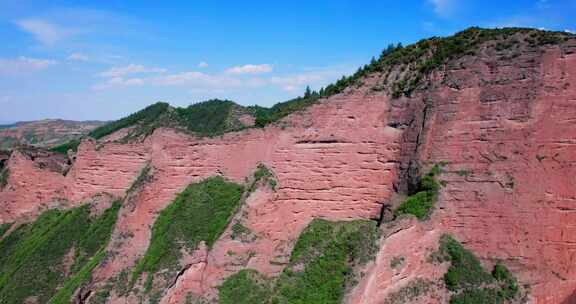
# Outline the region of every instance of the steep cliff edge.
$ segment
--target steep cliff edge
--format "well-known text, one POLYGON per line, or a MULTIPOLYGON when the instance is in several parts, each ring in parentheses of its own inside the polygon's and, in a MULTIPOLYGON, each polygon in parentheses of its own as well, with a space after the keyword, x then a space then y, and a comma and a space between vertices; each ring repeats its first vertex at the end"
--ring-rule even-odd
MULTIPOLYGON (((184 303, 188 301, 226 301, 226 286, 251 280, 258 295, 285 303, 299 303, 285 294, 297 289, 306 270, 323 264, 326 256, 299 248, 317 224, 332 232, 326 235, 346 235, 318 245, 322 252, 330 252, 348 274, 335 283, 342 295, 330 301, 358 303, 445 303, 460 292, 446 288, 444 279, 450 264, 432 261, 444 234, 451 234, 479 257, 486 270, 502 262, 518 279, 521 291, 529 296, 514 299, 543 303, 570 303, 576 290, 576 240, 573 236, 576 229, 576 192, 573 187, 576 123, 576 38, 570 35, 523 29, 493 30, 470 29, 451 38, 426 40, 404 48, 391 50, 337 87, 305 98, 300 106, 259 116, 258 109, 236 110, 243 118, 225 126, 216 136, 197 136, 168 123, 150 124, 140 133, 141 124, 119 124, 98 139, 85 139, 68 158, 53 153, 51 166, 41 165, 42 159, 16 150, 7 162, 5 184, 0 192, 0 223, 27 223, 48 208, 75 208, 105 192, 122 201, 104 258, 90 269, 91 276, 78 285, 73 299, 79 303, 184 303), (189 244, 178 249, 177 259, 169 263, 159 255, 154 267, 139 266, 142 260, 152 259, 161 231, 180 231, 181 227, 164 228, 159 222, 179 199, 178 194, 214 176, 222 176, 230 183, 244 186, 242 197, 232 213, 215 214, 216 239, 196 231, 194 242, 178 238, 175 244, 189 244), (431 213, 421 221, 413 217, 388 215, 407 195, 416 193, 423 173, 441 163, 438 199, 431 213), (355 228, 341 228, 339 221, 380 224, 376 251, 371 253, 369 242, 355 237, 355 228), (275 294, 265 295, 257 283, 273 279, 275 294), (307 252, 307 259, 300 260, 296 252, 307 252), (317 217, 337 224, 318 224, 317 217), (407 290, 418 291, 416 295, 403 297, 407 290), (360 263, 360 255, 374 258, 360 263), (356 253, 352 248, 369 248, 356 253)), ((2 242, 16 229, 8 228, 2 242)), ((198 197, 213 197, 201 191, 198 197)), ((365 235, 372 228, 361 228, 365 235)), ((310 283, 315 277, 303 277, 310 283)))

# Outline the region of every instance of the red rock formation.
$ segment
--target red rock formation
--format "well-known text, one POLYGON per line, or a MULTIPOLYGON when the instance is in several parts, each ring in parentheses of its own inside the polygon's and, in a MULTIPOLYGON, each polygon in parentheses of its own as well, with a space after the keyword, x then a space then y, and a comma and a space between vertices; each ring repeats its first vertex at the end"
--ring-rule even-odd
MULTIPOLYGON (((535 303, 570 303, 576 288, 576 189, 573 184, 576 173, 576 138, 576 43, 573 39, 560 46, 547 47, 544 51, 527 51, 510 60, 489 50, 476 57, 466 56, 450 63, 444 70, 433 73, 428 86, 408 97, 391 100, 385 93, 370 89, 388 75, 367 77, 360 88, 351 88, 303 111, 289 116, 273 126, 230 133, 216 138, 200 139, 168 129, 158 129, 143 142, 130 144, 82 142, 73 166, 66 175, 39 167, 22 153, 14 152, 8 163, 11 174, 6 188, 0 192, 0 222, 18 220, 56 202, 67 201, 73 206, 102 191, 123 197, 146 164, 151 166, 152 180, 130 195, 123 207, 109 247, 111 253, 106 261, 95 270, 93 284, 103 283, 132 267, 147 249, 155 217, 190 183, 218 173, 243 184, 261 162, 273 171, 278 181, 278 189, 259 188, 249 197, 234 221, 241 221, 254 233, 255 241, 232 240, 230 226, 209 252, 204 246, 184 259, 186 266, 163 297, 162 303, 181 303, 189 292, 211 298, 216 296, 215 288, 228 276, 245 267, 253 268, 268 276, 275 276, 283 269, 295 240, 312 218, 319 217, 335 220, 378 218, 382 202, 391 201, 394 190, 410 190, 418 170, 417 164, 448 163, 441 178, 447 182, 431 220, 424 223, 404 222, 387 230, 376 260, 366 268, 366 276, 347 297, 348 303, 381 303, 391 294, 418 278, 440 280, 446 265, 432 265, 426 260, 443 233, 451 233, 473 250, 488 265, 500 259, 518 275, 522 284, 530 284, 530 294, 535 303), (395 256, 405 257, 402 267, 393 270, 389 264, 395 256)), ((444 303, 448 295, 436 291, 417 301, 444 303)), ((111 302, 138 302, 136 295, 121 296, 113 293, 111 302)))

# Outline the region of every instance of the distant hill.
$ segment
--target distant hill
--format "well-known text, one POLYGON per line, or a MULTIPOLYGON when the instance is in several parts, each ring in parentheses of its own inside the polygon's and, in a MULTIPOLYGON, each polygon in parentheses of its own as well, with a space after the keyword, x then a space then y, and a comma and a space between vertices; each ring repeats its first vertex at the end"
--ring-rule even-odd
POLYGON ((58 145, 64 142, 78 138, 94 129, 106 123, 101 121, 75 121, 55 119, 46 119, 37 121, 19 122, 11 124, 0 125, 0 149, 8 150, 19 144, 24 144, 42 147, 49 147, 58 145))

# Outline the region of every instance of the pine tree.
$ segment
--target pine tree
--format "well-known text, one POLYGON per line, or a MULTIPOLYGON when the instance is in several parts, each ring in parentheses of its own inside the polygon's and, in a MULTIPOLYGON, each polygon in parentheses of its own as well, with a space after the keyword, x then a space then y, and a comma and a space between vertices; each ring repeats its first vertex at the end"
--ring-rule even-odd
POLYGON ((309 86, 307 86, 305 91, 304 98, 307 98, 311 96, 311 90, 309 86))

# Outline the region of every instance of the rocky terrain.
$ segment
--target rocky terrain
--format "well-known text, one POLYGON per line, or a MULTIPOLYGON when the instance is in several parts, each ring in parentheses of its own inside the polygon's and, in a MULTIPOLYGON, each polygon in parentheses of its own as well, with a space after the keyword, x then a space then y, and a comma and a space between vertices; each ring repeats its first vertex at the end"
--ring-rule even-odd
POLYGON ((48 119, 39 121, 21 122, 10 125, 6 125, 0 126, 0 149, 5 150, 9 150, 13 148, 17 145, 31 145, 39 147, 49 147, 56 146, 74 139, 77 139, 86 134, 93 129, 107 123, 98 121, 73 121, 54 119, 48 119))
POLYGON ((272 108, 243 108, 227 101, 214 100, 182 109, 159 103, 118 121, 94 130, 80 142, 64 144, 58 152, 21 148, 0 157, 0 303, 547 303, 576 303, 576 191, 574 186, 576 148, 576 36, 528 29, 486 30, 471 28, 452 37, 424 40, 408 47, 388 48, 378 60, 333 85, 272 108))

